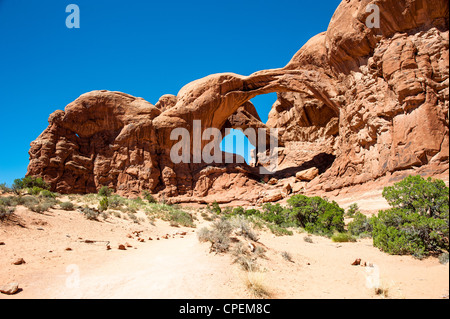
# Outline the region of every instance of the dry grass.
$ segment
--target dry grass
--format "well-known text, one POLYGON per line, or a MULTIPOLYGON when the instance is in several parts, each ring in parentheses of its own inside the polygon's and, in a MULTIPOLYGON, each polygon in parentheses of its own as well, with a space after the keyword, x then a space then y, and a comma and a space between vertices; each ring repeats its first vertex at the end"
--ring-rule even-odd
POLYGON ((265 284, 265 277, 263 273, 259 272, 247 272, 246 274, 245 281, 245 285, 252 295, 258 298, 271 298, 272 294, 268 288, 265 284))

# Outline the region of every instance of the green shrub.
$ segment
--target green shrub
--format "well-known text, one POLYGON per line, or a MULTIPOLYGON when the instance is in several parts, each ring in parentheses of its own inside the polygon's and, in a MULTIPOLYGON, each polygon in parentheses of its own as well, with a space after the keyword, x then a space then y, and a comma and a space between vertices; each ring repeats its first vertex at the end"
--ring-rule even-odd
POLYGON ((267 226, 272 233, 277 236, 286 236, 284 235, 292 236, 293 234, 293 232, 285 228, 275 224, 267 224, 267 226))
POLYGON ((216 202, 218 201, 214 201, 209 208, 212 212, 218 215, 222 213, 222 211, 218 203, 216 202))
POLYGON ((267 203, 263 205, 263 211, 261 214, 261 218, 266 221, 274 223, 277 225, 281 225, 287 223, 289 219, 289 211, 284 208, 284 207, 277 203, 278 204, 275 204, 267 203))
POLYGON ((6 193, 12 192, 12 189, 7 186, 6 187, 6 183, 1 183, 0 186, 0 191, 2 191, 6 193))
POLYGON ((51 198, 55 198, 56 196, 56 194, 48 190, 44 189, 43 191, 42 189, 39 195, 43 197, 51 198))
POLYGON ((142 192, 142 194, 145 200, 146 200, 150 203, 154 203, 158 202, 156 200, 151 193, 145 190, 145 191, 142 192))
POLYGON ((171 210, 173 211, 169 211, 167 215, 170 222, 171 221, 172 222, 172 226, 178 226, 178 224, 179 224, 186 227, 195 227, 195 226, 192 215, 183 211, 179 210, 171 210))
POLYGON ((37 187, 43 189, 50 189, 50 186, 40 177, 36 177, 28 176, 23 178, 17 179, 15 179, 12 186, 12 189, 16 192, 26 188, 30 188, 37 187))
POLYGON ((108 202, 108 197, 104 197, 100 200, 99 204, 98 209, 100 212, 103 212, 107 210, 108 208, 109 203, 108 202))
POLYGON ((339 232, 341 233, 337 233, 333 234, 331 238, 333 242, 355 242, 356 240, 355 238, 351 236, 351 234, 344 232, 339 232))
POLYGON ((117 209, 126 204, 126 199, 123 198, 118 195, 110 195, 112 196, 108 197, 108 207, 113 209, 117 209))
POLYGON ((28 190, 31 195, 35 195, 35 196, 40 194, 44 189, 36 186, 34 186, 28 189, 28 190))
POLYGON ((448 218, 449 210, 449 189, 442 180, 429 178, 425 180, 425 179, 418 175, 414 176, 411 175, 400 182, 389 187, 385 187, 382 194, 392 208, 404 209, 411 212, 414 212, 431 217, 441 218, 448 218))
POLYGON ((59 204, 61 208, 62 209, 68 211, 70 211, 74 209, 74 204, 71 202, 63 202, 59 204))
POLYGON ((113 190, 106 186, 102 186, 98 192, 98 195, 105 197, 108 197, 112 194, 113 190))
POLYGON ((365 215, 359 212, 357 212, 353 215, 353 219, 347 226, 347 228, 350 234, 354 236, 365 237, 370 237, 372 234, 372 227, 371 220, 365 216, 365 215))
POLYGON ((443 181, 429 178, 426 180, 419 176, 410 176, 392 186, 383 188, 383 196, 393 208, 379 212, 377 216, 372 218, 373 234, 373 245, 390 254, 403 255, 408 254, 421 258, 430 254, 448 250, 449 246, 449 200, 448 189, 443 181))
POLYGON ((34 212, 42 214, 43 213, 47 211, 51 208, 51 204, 47 203, 39 203, 39 204, 28 206, 29 209, 34 212))
POLYGON ((354 203, 350 205, 346 213, 346 216, 351 217, 352 217, 357 213, 359 213, 359 207, 357 203, 354 203))
POLYGON ((296 195, 287 200, 291 210, 290 215, 298 226, 305 228, 306 232, 329 236, 330 236, 335 232, 344 232, 344 210, 338 206, 336 202, 330 202, 319 197, 309 197, 302 195, 296 195))

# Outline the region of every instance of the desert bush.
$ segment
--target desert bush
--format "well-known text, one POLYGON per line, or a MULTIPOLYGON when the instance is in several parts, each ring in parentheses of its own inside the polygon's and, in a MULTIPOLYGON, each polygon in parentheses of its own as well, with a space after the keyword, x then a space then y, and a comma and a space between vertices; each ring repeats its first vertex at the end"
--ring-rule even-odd
POLYGON ((290 215, 297 225, 304 228, 307 232, 321 235, 330 236, 335 232, 340 232, 344 231, 344 210, 338 206, 336 202, 330 202, 319 197, 309 197, 302 195, 293 195, 288 201, 291 210, 290 215))
POLYGON ((74 209, 74 204, 71 202, 62 202, 58 205, 60 205, 61 209, 68 211, 70 211, 74 209))
POLYGON ((114 209, 120 208, 121 207, 126 204, 126 199, 121 197, 118 195, 110 195, 112 196, 108 197, 108 207, 114 209))
POLYGON ((108 197, 104 196, 106 197, 101 198, 100 202, 99 203, 98 210, 101 212, 103 212, 107 210, 109 205, 108 197))
POLYGON ((449 210, 449 189, 442 180, 429 178, 425 179, 418 175, 414 176, 411 175, 390 187, 385 187, 382 194, 392 208, 404 209, 411 212, 415 212, 425 216, 440 218, 448 218, 449 210))
POLYGON ((280 225, 288 223, 289 217, 289 211, 279 204, 275 204, 267 203, 263 205, 263 211, 260 216, 263 220, 274 223, 280 226, 280 225))
POLYGON ((212 244, 210 250, 215 252, 220 253, 228 251, 231 242, 230 237, 233 228, 230 222, 224 218, 221 219, 213 223, 211 230, 204 228, 200 229, 197 234, 199 241, 204 242, 208 241, 212 244))
POLYGON ((392 186, 383 188, 383 196, 393 208, 379 212, 377 216, 372 217, 373 235, 373 245, 390 254, 401 255, 409 254, 419 258, 425 257, 431 253, 439 253, 443 251, 448 251, 449 245, 449 200, 448 189, 443 181, 429 178, 426 180, 419 176, 410 176, 392 186))
POLYGON ((353 215, 353 219, 347 226, 347 228, 350 234, 354 236, 363 237, 371 237, 373 228, 371 222, 372 221, 363 214, 359 212, 357 212, 353 215))
POLYGON ((28 206, 28 208, 32 211, 36 213, 40 213, 41 214, 49 210, 51 207, 52 206, 47 203, 38 203, 40 204, 32 205, 28 206))
POLYGON ((179 224, 186 227, 195 227, 194 221, 193 220, 193 216, 190 214, 180 210, 172 210, 167 213, 169 221, 176 223, 177 226, 179 224))
POLYGON ((89 220, 98 220, 99 212, 98 212, 93 209, 86 206, 82 208, 81 209, 81 213, 89 220))
POLYGON ((6 193, 8 193, 12 192, 12 189, 5 184, 7 183, 1 183, 0 186, 0 191, 2 191, 6 193))
POLYGON ((14 207, 9 207, 2 204, 0 204, 0 221, 3 221, 8 220, 10 216, 14 213, 15 209, 14 207))
POLYGON ((346 232, 338 232, 334 234, 333 234, 331 238, 333 242, 355 242, 356 240, 352 235, 346 232))
POLYGON ((106 186, 103 186, 99 189, 98 194, 99 195, 105 197, 107 197, 111 196, 112 192, 113 192, 113 190, 106 186))
POLYGON ((313 239, 309 236, 307 236, 303 238, 305 242, 309 243, 313 243, 313 239))
POLYGON ((51 187, 40 177, 35 177, 30 176, 22 178, 18 179, 15 179, 12 186, 13 191, 17 192, 23 189, 37 187, 43 189, 48 189, 51 187))
POLYGON ((44 189, 40 191, 39 195, 42 197, 52 198, 56 198, 56 194, 48 190, 44 189))
POLYGON ((257 234, 252 228, 250 225, 249 221, 244 217, 240 215, 239 215, 232 217, 230 220, 232 227, 237 229, 240 235, 241 235, 254 241, 258 241, 259 238, 257 234))
POLYGON ((143 196, 145 200, 146 200, 150 203, 154 203, 158 202, 156 200, 151 193, 145 190, 142 193, 143 196))
POLYGON ((30 195, 25 195, 27 196, 18 196, 16 200, 18 204, 26 206, 26 207, 38 204, 39 203, 39 199, 35 197, 30 195))
POLYGON ((40 194, 44 189, 40 187, 34 186, 30 188, 28 188, 28 192, 32 195, 36 195, 35 196, 40 194))
POLYGON ((285 228, 277 225, 275 224, 268 224, 266 225, 273 234, 277 236, 286 236, 286 235, 290 236, 294 235, 292 231, 285 228))
POLYGON ((250 272, 256 271, 260 268, 259 267, 257 263, 256 258, 254 258, 248 255, 243 254, 235 258, 234 263, 237 263, 242 269, 242 270, 250 272))
POLYGON ((438 258, 438 259, 441 264, 445 264, 449 262, 449 253, 447 252, 443 252, 445 253, 440 254, 438 258))
POLYGON ((359 207, 357 203, 354 203, 350 205, 346 213, 346 216, 351 217, 352 217, 357 213, 359 213, 359 207))
POLYGON ((207 206, 210 211, 218 215, 222 213, 222 211, 218 203, 216 202, 218 201, 214 201, 211 205, 212 206, 207 206))
POLYGON ((289 252, 285 251, 284 250, 281 254, 282 257, 286 260, 290 262, 293 262, 292 256, 289 252))

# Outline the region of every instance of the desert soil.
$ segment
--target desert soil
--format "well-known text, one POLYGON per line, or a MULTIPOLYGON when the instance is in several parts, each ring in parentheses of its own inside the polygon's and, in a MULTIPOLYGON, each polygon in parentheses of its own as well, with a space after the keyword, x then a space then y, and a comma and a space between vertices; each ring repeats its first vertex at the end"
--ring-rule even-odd
MULTIPOLYGON (((258 259, 259 269, 258 273, 248 273, 235 264, 231 254, 215 254, 209 252, 209 243, 199 243, 196 234, 197 230, 210 223, 197 214, 196 228, 172 227, 166 222, 157 220, 152 224, 147 220, 138 224, 122 218, 111 217, 104 221, 90 221, 77 211, 51 210, 43 214, 36 214, 18 205, 14 220, 0 225, 0 264, 0 286, 12 282, 18 282, 20 291, 13 295, 0 294, 2 299, 70 298, 258 298, 245 286, 249 277, 263 285, 271 298, 316 298, 320 299, 351 298, 437 298, 449 297, 449 264, 442 265, 434 256, 419 261, 410 256, 390 256, 373 247, 371 238, 348 243, 334 243, 330 239, 294 231, 294 235, 278 237, 267 231, 259 230, 259 244, 266 248, 265 257, 258 259), (281 252, 288 252, 292 257, 292 262, 283 258, 281 252), (358 257, 366 267, 351 265, 358 257), (23 258, 26 263, 19 265, 12 264, 17 258, 23 258), (118 245, 128 243, 130 247, 123 250, 118 250, 118 245), (379 286, 381 293, 376 294, 374 286, 379 286)), ((335 198, 343 208, 356 201, 363 212, 368 214, 387 207, 378 189, 359 194, 351 193, 335 198)))

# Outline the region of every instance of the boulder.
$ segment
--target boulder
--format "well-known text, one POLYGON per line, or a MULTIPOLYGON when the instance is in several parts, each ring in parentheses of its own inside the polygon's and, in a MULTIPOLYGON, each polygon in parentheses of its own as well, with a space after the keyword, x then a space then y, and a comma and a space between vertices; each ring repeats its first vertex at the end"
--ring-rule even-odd
POLYGON ((301 181, 310 181, 319 175, 319 171, 316 167, 312 167, 312 168, 307 169, 296 173, 296 178, 301 181))

